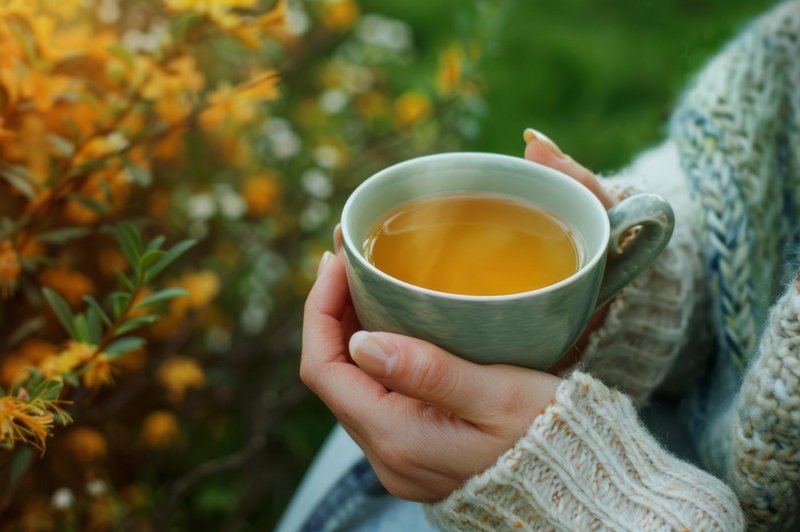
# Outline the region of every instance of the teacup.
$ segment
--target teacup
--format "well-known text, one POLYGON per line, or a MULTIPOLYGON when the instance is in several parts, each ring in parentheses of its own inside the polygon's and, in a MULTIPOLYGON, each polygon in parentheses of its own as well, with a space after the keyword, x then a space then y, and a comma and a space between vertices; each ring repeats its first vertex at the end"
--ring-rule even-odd
POLYGON ((636 194, 625 199, 607 211, 589 190, 573 179, 549 167, 515 157, 485 153, 445 153, 408 160, 379 171, 359 185, 347 200, 342 213, 342 229, 349 287, 357 317, 365 330, 393 332, 427 340, 463 358, 483 364, 504 363, 544 370, 553 366, 577 341, 593 313, 607 302, 657 258, 670 239, 674 224, 672 208, 664 199, 652 194, 636 194), (576 243, 581 247, 576 273, 539 289, 504 295, 467 295, 442 292, 410 284, 385 273, 369 262, 364 246, 376 222, 398 205, 422 198, 465 193, 500 195, 533 203, 553 213, 576 233, 576 243))

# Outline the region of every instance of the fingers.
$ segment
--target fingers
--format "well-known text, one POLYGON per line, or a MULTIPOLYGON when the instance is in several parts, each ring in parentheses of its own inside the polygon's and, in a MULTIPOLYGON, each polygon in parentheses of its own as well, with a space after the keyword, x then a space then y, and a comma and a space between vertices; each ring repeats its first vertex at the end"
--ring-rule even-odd
POLYGON ((519 425, 526 426, 554 396, 559 381, 556 377, 531 370, 509 366, 481 366, 455 356, 428 342, 390 333, 368 333, 361 330, 350 339, 350 354, 354 361, 364 370, 390 389, 406 396, 437 405, 478 426, 494 428, 514 418, 512 430, 517 430, 519 425))
POLYGON ((348 338, 355 326, 355 316, 352 311, 344 266, 341 257, 328 253, 322 259, 318 273, 318 277, 307 298, 304 314, 300 376, 304 383, 321 398, 342 422, 357 431, 364 432, 364 426, 375 422, 375 406, 387 393, 386 389, 356 366, 350 363, 347 348, 348 338))
POLYGON ((584 167, 562 152, 560 148, 550 139, 545 135, 529 127, 523 134, 526 146, 524 155, 525 159, 543 164, 559 171, 573 178, 585 186, 599 199, 606 209, 614 205, 615 201, 605 190, 595 174, 584 167))

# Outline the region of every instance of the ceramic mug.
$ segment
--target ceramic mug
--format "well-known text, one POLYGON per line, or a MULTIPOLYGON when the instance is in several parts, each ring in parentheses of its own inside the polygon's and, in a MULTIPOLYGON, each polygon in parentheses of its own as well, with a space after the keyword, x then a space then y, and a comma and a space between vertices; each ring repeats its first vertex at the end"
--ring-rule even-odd
POLYGON ((575 344, 594 312, 608 301, 653 261, 668 243, 674 224, 673 210, 666 201, 651 193, 630 196, 607 211, 590 191, 573 179, 551 168, 516 157, 485 153, 445 153, 408 160, 382 170, 367 179, 356 188, 345 204, 342 215, 342 227, 348 282, 354 307, 360 323, 366 330, 394 332, 430 341, 452 353, 478 363, 504 363, 544 370, 550 367, 575 344), (535 290, 507 295, 485 296, 451 294, 415 286, 387 275, 368 262, 364 254, 364 244, 373 225, 393 208, 406 201, 434 195, 480 192, 505 195, 534 202, 556 214, 580 235, 576 240, 583 247, 578 271, 557 283, 535 290), (630 229, 640 228, 634 239, 621 248, 620 241, 630 229))

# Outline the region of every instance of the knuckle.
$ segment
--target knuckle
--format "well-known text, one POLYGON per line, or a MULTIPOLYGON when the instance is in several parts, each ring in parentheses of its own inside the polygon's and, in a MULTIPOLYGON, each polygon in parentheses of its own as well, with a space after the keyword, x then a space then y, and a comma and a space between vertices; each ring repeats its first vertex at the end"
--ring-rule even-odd
POLYGON ((299 378, 308 388, 313 389, 316 383, 316 377, 317 373, 310 363, 304 360, 301 360, 299 371, 299 378))
POLYGON ((383 464, 390 470, 398 473, 409 469, 411 462, 411 458, 407 448, 403 445, 395 438, 382 439, 378 440, 374 449, 376 454, 383 464))
POLYGON ((436 357, 426 357, 423 361, 419 362, 415 370, 417 385, 422 392, 427 396, 441 400, 451 396, 457 384, 457 379, 456 374, 446 362, 440 358, 436 357))

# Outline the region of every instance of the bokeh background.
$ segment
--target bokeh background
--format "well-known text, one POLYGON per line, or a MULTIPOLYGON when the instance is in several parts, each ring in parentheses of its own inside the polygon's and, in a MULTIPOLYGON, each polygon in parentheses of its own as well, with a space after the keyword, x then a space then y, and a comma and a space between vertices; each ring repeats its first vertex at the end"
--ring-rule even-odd
POLYGON ((359 182, 379 168, 416 155, 462 149, 522 155, 524 127, 542 130, 576 159, 598 172, 610 173, 665 136, 671 108, 693 73, 749 19, 771 4, 749 0, 561 0, 441 0, 425 2, 402 0, 0 0, 0 386, 0 530, 263 530, 272 528, 335 419, 297 380, 303 302, 346 197, 359 182), (197 242, 156 276, 148 274, 166 250, 188 238, 197 242))

